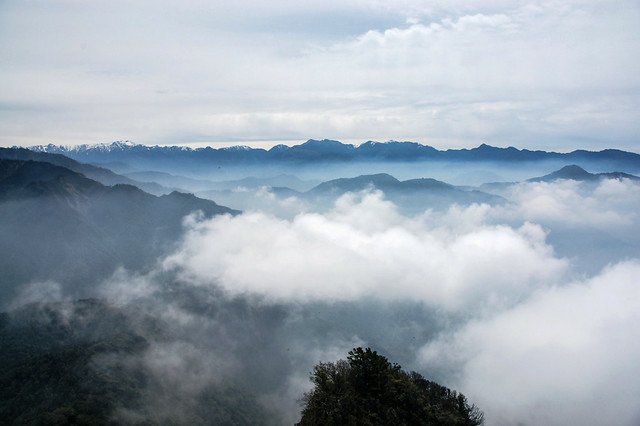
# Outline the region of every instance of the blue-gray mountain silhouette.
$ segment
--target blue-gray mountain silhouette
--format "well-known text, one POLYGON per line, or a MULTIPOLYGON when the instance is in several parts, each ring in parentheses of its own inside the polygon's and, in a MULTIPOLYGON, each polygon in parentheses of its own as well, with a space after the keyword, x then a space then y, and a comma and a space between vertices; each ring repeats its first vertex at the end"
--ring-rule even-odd
POLYGON ((157 197, 134 186, 120 184, 109 187, 66 168, 43 162, 11 160, 0 160, 0 236, 0 269, 4 275, 0 285, 0 299, 8 303, 17 285, 40 280, 51 280, 59 282, 81 292, 82 287, 107 276, 118 266, 138 270, 151 264, 160 256, 173 248, 181 235, 183 217, 194 211, 201 211, 207 217, 219 214, 235 214, 239 212, 219 205, 211 201, 198 198, 193 195, 176 192, 157 197))
POLYGON ((358 176, 353 178, 341 178, 325 182, 300 195, 305 199, 326 204, 330 204, 338 197, 348 192, 357 192, 370 189, 381 190, 384 194, 385 198, 391 201, 407 213, 419 213, 429 209, 442 209, 447 208, 453 204, 466 205, 476 203, 499 204, 506 201, 501 197, 485 193, 481 191, 454 186, 444 182, 429 178, 423 178, 401 181, 390 175, 380 174, 358 176))
POLYGON ((125 184, 137 186, 145 191, 155 195, 169 194, 173 190, 151 181, 141 181, 132 179, 115 173, 109 169, 79 162, 61 154, 35 151, 23 148, 15 148, 0 148, 0 159, 12 160, 35 161, 44 162, 63 167, 75 172, 79 173, 89 178, 108 186, 119 184, 125 184))
POLYGON ((640 177, 633 175, 621 172, 597 173, 591 173, 576 165, 568 165, 556 171, 546 175, 529 179, 526 181, 533 182, 549 182, 564 179, 580 181, 596 181, 604 179, 628 179, 636 181, 640 181, 640 177))
POLYGON ((135 165, 146 170, 155 170, 188 165, 192 167, 250 164, 261 164, 265 162, 307 163, 357 161, 448 161, 483 162, 521 162, 560 161, 565 163, 578 163, 599 162, 608 164, 619 169, 640 170, 640 154, 614 149, 595 151, 577 150, 567 153, 561 153, 538 150, 518 149, 514 147, 501 148, 483 144, 473 149, 458 149, 438 150, 433 147, 413 142, 379 142, 369 141, 357 146, 333 140, 319 140, 311 139, 301 144, 292 146, 278 145, 268 150, 260 148, 236 147, 215 149, 211 147, 199 148, 191 148, 180 146, 149 146, 118 142, 107 145, 83 145, 69 148, 53 145, 31 147, 34 151, 62 154, 83 162, 98 163, 122 162, 135 165))

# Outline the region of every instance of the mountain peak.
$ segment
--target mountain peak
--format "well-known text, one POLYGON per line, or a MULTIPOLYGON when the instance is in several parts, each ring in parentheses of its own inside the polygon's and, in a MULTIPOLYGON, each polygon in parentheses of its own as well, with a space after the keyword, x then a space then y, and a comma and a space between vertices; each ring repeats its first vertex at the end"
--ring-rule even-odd
POLYGON ((489 152, 503 150, 504 148, 497 147, 489 145, 485 143, 480 144, 475 150, 485 152, 489 152))
POLYGON ((284 144, 278 144, 267 150, 270 152, 279 152, 286 151, 290 147, 284 144))
POLYGON ((558 170, 556 173, 572 174, 591 174, 581 167, 577 165, 567 165, 558 170))
POLYGON ((304 145, 309 145, 322 144, 345 145, 341 142, 336 140, 328 139, 309 139, 305 142, 301 144, 304 145))
POLYGON ((581 181, 597 179, 597 175, 588 172, 581 167, 577 165, 567 165, 558 170, 551 173, 538 178, 528 179, 532 182, 536 182, 543 181, 548 182, 560 179, 564 179, 581 181))
POLYGON ((302 147, 318 149, 324 149, 328 148, 333 149, 345 149, 354 148, 354 146, 350 144, 345 144, 339 141, 335 140, 327 139, 318 140, 310 139, 298 146, 302 147))
POLYGON ((552 173, 547 176, 552 176, 557 179, 567 179, 580 180, 589 179, 595 176, 588 172, 581 167, 577 165, 568 165, 563 167, 557 171, 552 173))
POLYGON ((235 145, 233 146, 225 147, 221 148, 222 150, 229 151, 248 151, 252 150, 252 148, 246 145, 235 145))
POLYGON ((378 173, 380 174, 362 175, 351 178, 341 178, 328 181, 321 183, 308 192, 315 194, 321 193, 341 191, 345 192, 350 191, 361 191, 373 185, 379 189, 385 188, 386 186, 399 184, 399 181, 394 177, 385 173, 378 173))

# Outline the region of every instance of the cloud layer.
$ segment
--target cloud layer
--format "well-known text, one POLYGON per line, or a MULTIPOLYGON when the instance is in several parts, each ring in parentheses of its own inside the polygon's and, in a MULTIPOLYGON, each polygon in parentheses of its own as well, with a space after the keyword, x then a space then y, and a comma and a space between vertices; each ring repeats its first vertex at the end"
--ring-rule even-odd
MULTIPOLYGON (((316 362, 338 360, 353 346, 370 346, 402 365, 463 393, 486 412, 487 425, 636 425, 640 419, 640 386, 639 377, 640 264, 638 184, 625 180, 607 180, 597 183, 524 183, 504 190, 511 202, 498 206, 474 205, 405 216, 377 190, 342 195, 328 212, 301 211, 296 199, 271 211, 292 209, 281 217, 260 211, 206 219, 196 214, 185 218, 185 234, 174 254, 160 260, 154 271, 135 274, 121 269, 101 286, 98 294, 129 313, 133 329, 145 337, 149 344, 141 352, 94 360, 100 366, 122 365, 149 376, 142 406, 117 411, 118 419, 138 419, 152 414, 157 421, 176 419, 196 411, 202 394, 231 385, 251 390, 251 399, 279 412, 273 416, 291 423, 299 419, 298 399, 309 386, 306 376, 316 362)), ((68 299, 63 287, 50 282, 28 285, 15 304, 68 299)))
POLYGON ((640 333, 637 326, 640 316, 640 263, 633 261, 619 264, 586 281, 574 283, 565 287, 539 291, 524 303, 489 318, 471 321, 460 330, 428 344, 419 352, 424 368, 457 371, 456 384, 465 390, 474 401, 484 408, 492 424, 598 425, 607 424, 632 425, 640 421, 640 384, 637 379, 640 373, 637 360, 640 356, 640 333))
MULTIPOLYGON (((192 216, 185 222, 187 233, 180 250, 165 260, 163 270, 175 272, 185 282, 203 289, 220 289, 229 297, 247 297, 260 305, 298 306, 299 312, 287 320, 291 345, 302 347, 307 355, 324 351, 333 337, 375 345, 410 368, 414 368, 465 393, 486 412, 489 425, 635 424, 640 418, 638 371, 635 360, 640 356, 637 327, 640 298, 638 282, 640 252, 634 236, 638 228, 636 184, 626 180, 606 180, 593 185, 567 181, 519 184, 508 189, 512 203, 503 206, 473 205, 466 208, 455 206, 444 212, 428 211, 416 217, 404 217, 379 191, 343 195, 327 214, 307 212, 285 220, 258 211, 204 221, 192 216), (565 258, 555 252, 549 236, 564 243, 565 258), (593 232, 601 238, 596 247, 580 243, 593 232), (580 260, 596 265, 612 263, 595 273, 580 260), (360 310, 367 319, 364 325, 357 320, 360 310)), ((273 398, 285 400, 302 387, 304 369, 292 370, 285 386, 273 398)))
POLYGON ((410 219, 398 214, 394 205, 384 200, 380 192, 341 196, 333 210, 326 215, 311 213, 298 214, 291 222, 256 212, 233 217, 221 217, 202 222, 190 221, 183 248, 165 262, 167 267, 178 266, 184 277, 198 283, 220 286, 232 295, 257 294, 274 301, 353 301, 368 296, 389 300, 420 300, 427 304, 453 310, 484 308, 517 300, 533 288, 560 279, 567 265, 565 261, 554 257, 552 248, 545 244, 545 232, 538 226, 527 223, 516 229, 505 226, 481 225, 472 230, 441 227, 427 218, 410 219))
POLYGON ((297 141, 311 137, 329 137, 352 141, 396 139, 418 140, 441 147, 477 145, 482 139, 495 144, 561 149, 617 146, 633 150, 640 130, 637 119, 640 66, 637 56, 640 9, 636 1, 559 1, 433 2, 422 1, 384 2, 296 2, 285 0, 266 6, 260 2, 123 2, 50 2, 4 3, 0 7, 0 53, 5 59, 0 67, 0 144, 72 143, 130 139, 144 143, 182 143, 265 140, 297 141))

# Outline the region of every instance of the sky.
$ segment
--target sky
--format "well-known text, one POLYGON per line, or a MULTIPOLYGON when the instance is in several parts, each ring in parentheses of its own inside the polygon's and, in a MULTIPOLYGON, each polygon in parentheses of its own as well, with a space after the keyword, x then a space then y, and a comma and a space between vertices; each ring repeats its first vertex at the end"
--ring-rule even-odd
POLYGON ((368 140, 413 140, 440 148, 472 147, 480 144, 556 150, 620 148, 640 152, 640 4, 637 0, 511 1, 436 0, 364 1, 210 1, 32 0, 19 2, 0 1, 0 146, 45 144, 50 143, 69 145, 127 140, 147 144, 230 145, 270 146, 277 143, 296 144, 310 138, 328 138, 356 144, 368 140))

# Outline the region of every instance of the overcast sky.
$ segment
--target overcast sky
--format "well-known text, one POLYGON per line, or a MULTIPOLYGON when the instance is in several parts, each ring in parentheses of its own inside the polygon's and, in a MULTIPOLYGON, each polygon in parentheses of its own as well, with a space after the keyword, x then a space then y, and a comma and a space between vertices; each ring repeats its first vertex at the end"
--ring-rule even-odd
POLYGON ((441 148, 476 146, 483 142, 495 145, 561 150, 619 148, 640 152, 640 3, 636 0, 597 1, 441 0, 366 1, 362 0, 188 1, 151 0, 129 1, 32 0, 28 1, 0 1, 0 145, 69 144, 106 142, 123 139, 146 144, 251 144, 298 143, 309 138, 331 138, 354 143, 370 140, 414 140, 441 148))

